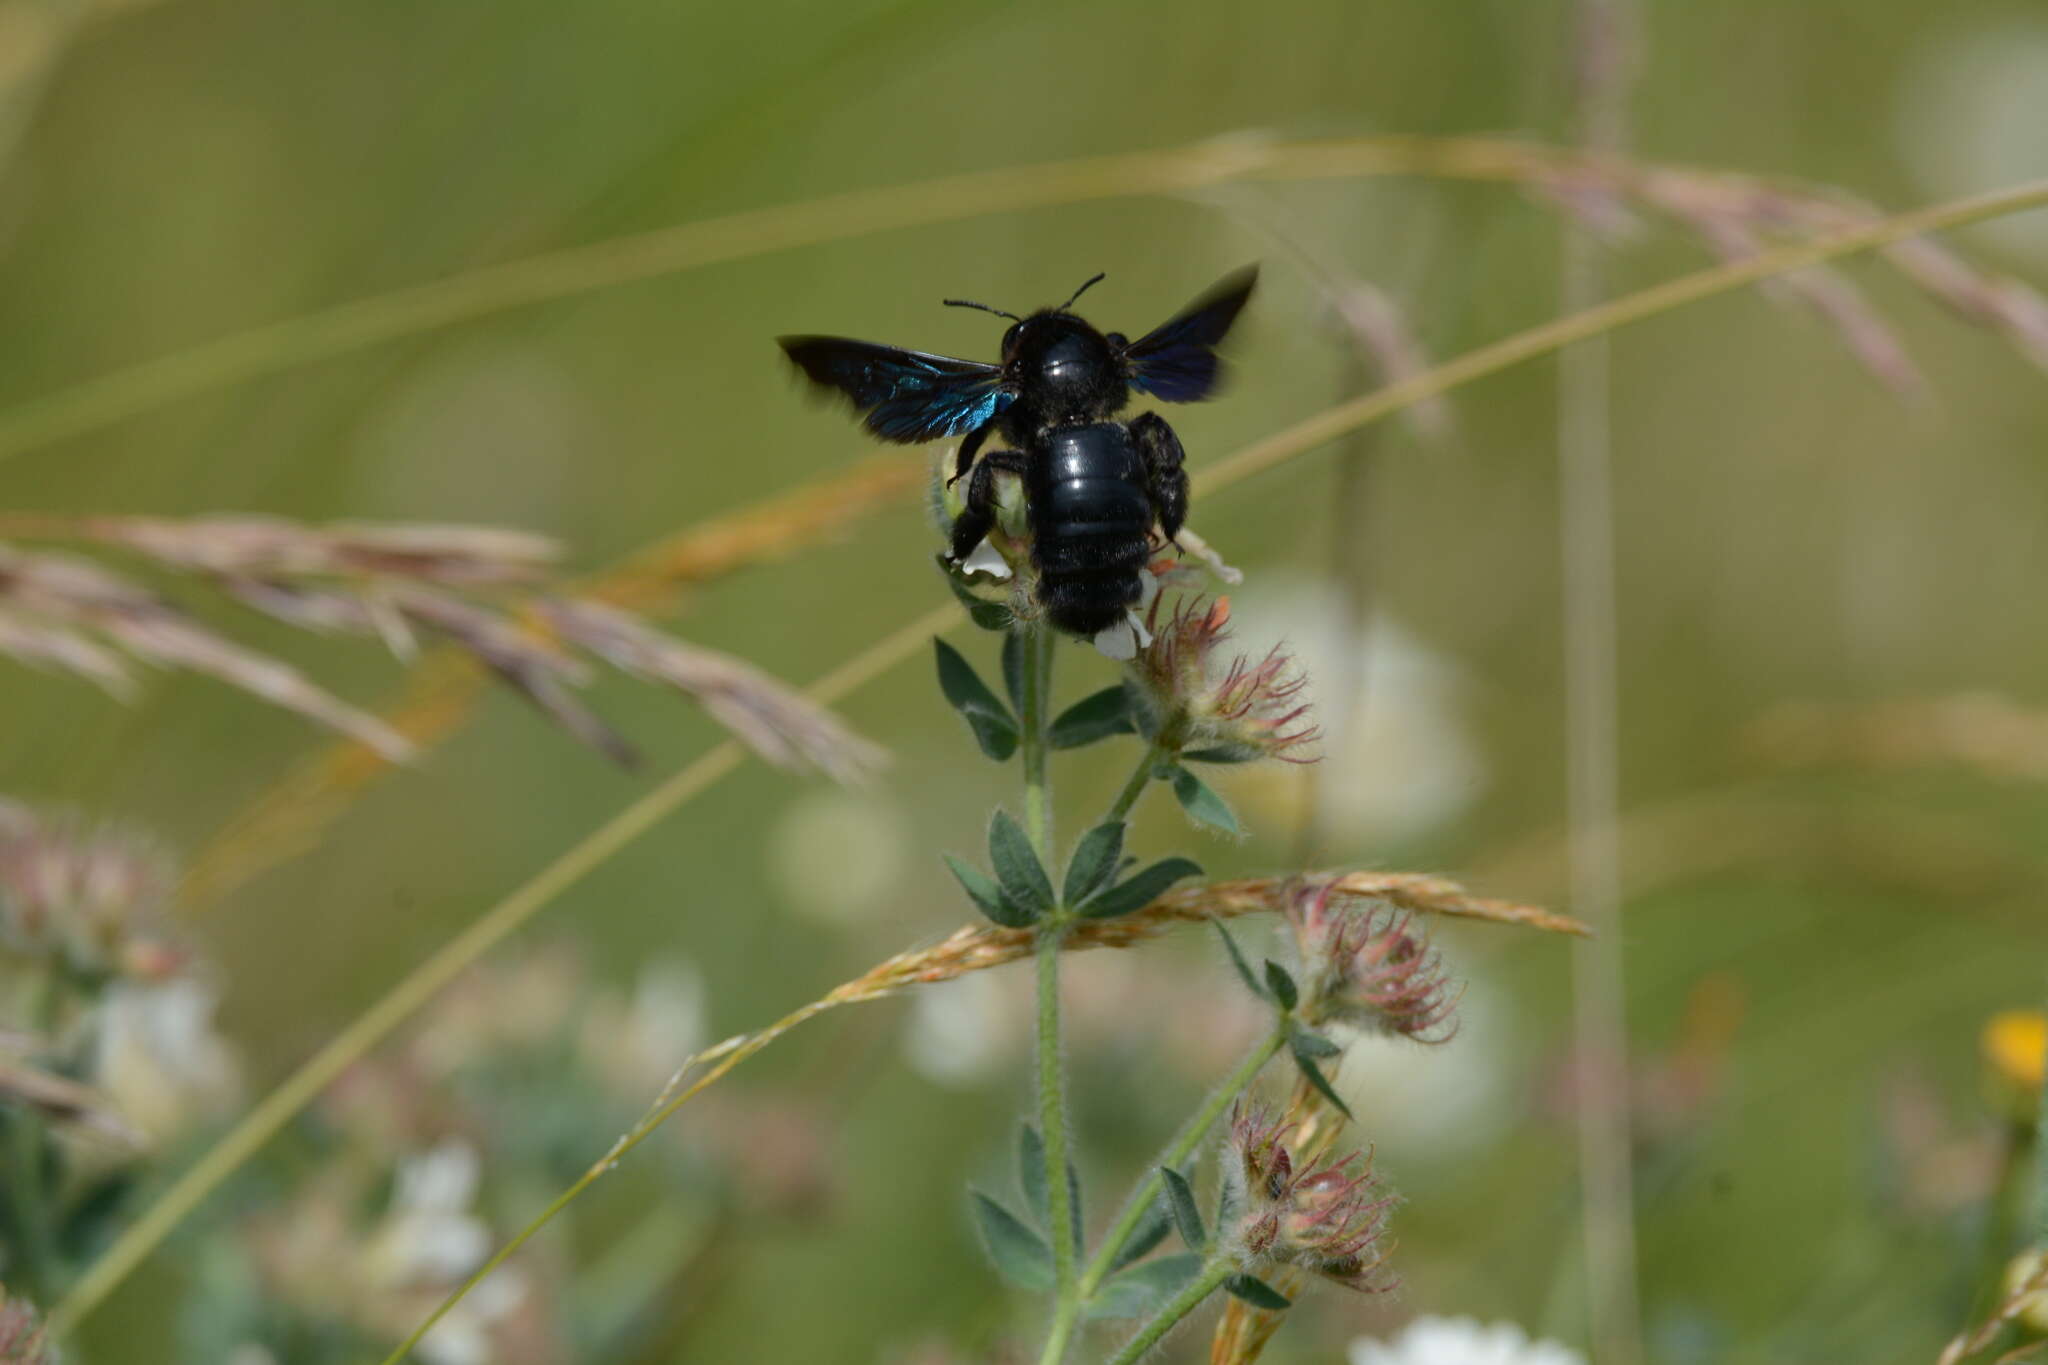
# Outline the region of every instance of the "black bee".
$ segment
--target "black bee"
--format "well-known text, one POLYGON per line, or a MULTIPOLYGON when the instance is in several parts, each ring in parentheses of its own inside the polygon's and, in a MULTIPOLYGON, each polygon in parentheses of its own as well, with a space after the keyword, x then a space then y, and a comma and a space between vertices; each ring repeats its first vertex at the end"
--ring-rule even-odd
POLYGON ((1137 391, 1168 402, 1196 402, 1212 394, 1222 368, 1216 349, 1249 298, 1258 272, 1250 266, 1222 280, 1178 315, 1134 342, 1115 332, 1104 334, 1068 309, 1102 274, 1085 282, 1066 303, 1024 317, 960 299, 944 302, 1009 317, 998 366, 830 336, 788 336, 778 342, 811 381, 850 397, 868 430, 887 441, 910 443, 963 435, 952 482, 972 471, 963 511, 951 528, 952 559, 964 560, 995 520, 995 474, 1016 474, 1024 485, 1041 603, 1053 624, 1077 635, 1091 636, 1121 621, 1138 599, 1154 526, 1171 542, 1185 521, 1189 491, 1181 443, 1163 418, 1148 410, 1127 424, 1111 420, 1137 391), (1013 446, 974 457, 993 432, 1013 446))

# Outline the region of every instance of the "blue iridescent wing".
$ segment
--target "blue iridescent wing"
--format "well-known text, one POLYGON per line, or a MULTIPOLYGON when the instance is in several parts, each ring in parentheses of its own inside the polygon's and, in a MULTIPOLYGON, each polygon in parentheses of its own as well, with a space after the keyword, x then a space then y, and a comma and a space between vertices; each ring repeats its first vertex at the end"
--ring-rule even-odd
POLYGON ((1168 402, 1193 402, 1206 398, 1215 390, 1222 369, 1216 349, 1245 305, 1256 281, 1258 268, 1251 265, 1226 277, 1175 317, 1125 348, 1124 356, 1133 387, 1168 402))
POLYGON ((848 397, 868 430, 885 441, 915 443, 960 435, 978 428, 1007 407, 1013 396, 1002 388, 998 366, 836 337, 791 336, 778 339, 784 351, 812 382, 848 397))

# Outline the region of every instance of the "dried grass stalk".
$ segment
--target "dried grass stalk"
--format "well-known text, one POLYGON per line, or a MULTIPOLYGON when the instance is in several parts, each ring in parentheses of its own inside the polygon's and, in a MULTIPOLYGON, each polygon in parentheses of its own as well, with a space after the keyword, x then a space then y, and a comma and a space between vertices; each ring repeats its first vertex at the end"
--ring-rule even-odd
POLYGON ((538 604, 538 614, 559 635, 628 673, 673 687, 701 703, 712 716, 766 760, 787 769, 810 764, 841 782, 858 782, 884 762, 884 750, 856 736, 828 710, 738 658, 668 637, 620 610, 590 602, 555 600, 538 604))
MULTIPOLYGON (((208 675, 279 706, 295 711, 361 741, 395 762, 410 757, 411 746, 385 723, 339 700, 290 666, 229 641, 145 590, 85 560, 51 553, 28 553, 0 544, 0 603, 18 619, 40 620, 80 637, 94 634, 137 660, 208 675)), ((78 662, 83 675, 105 684, 105 660, 71 650, 54 656, 46 649, 34 656, 39 663, 67 657, 78 662)))

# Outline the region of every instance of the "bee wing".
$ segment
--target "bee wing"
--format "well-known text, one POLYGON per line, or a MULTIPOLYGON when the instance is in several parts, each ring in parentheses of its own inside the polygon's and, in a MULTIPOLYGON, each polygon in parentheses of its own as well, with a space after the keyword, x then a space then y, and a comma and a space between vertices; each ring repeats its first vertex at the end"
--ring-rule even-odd
POLYGON ((1217 385, 1222 365, 1216 349, 1248 300, 1259 271, 1251 265, 1224 278, 1169 321, 1127 346, 1123 353, 1132 385, 1162 401, 1191 402, 1207 398, 1217 385))
POLYGON ((959 435, 981 426, 1009 405, 1013 395, 1002 388, 998 366, 837 337, 789 336, 777 339, 783 350, 813 383, 848 397, 869 431, 888 442, 915 443, 959 435))

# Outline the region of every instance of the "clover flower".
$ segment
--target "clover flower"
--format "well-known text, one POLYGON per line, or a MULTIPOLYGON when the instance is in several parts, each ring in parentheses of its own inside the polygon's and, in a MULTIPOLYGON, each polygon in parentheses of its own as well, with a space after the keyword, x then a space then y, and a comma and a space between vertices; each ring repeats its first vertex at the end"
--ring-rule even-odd
POLYGON ((177 972, 185 960, 158 925, 174 884, 173 863, 152 840, 114 826, 95 828, 60 817, 49 817, 12 801, 0 801, 0 947, 27 958, 59 961, 78 975, 161 980, 177 972))
POLYGON ((1287 1143, 1297 1125, 1283 1122, 1266 1107, 1238 1104, 1233 1111, 1225 1172, 1226 1206, 1236 1211, 1233 1234, 1247 1262, 1271 1261, 1307 1270, 1349 1288, 1369 1292, 1392 1287, 1375 1276, 1387 1253, 1382 1247, 1387 1219, 1396 1200, 1380 1183, 1366 1154, 1357 1151, 1336 1160, 1313 1160, 1299 1166, 1287 1143))
POLYGON ((1312 1020, 1338 1022, 1431 1043, 1447 1042, 1456 1032, 1457 990, 1445 974, 1440 955, 1434 951, 1412 915, 1380 901, 1343 894, 1333 880, 1302 882, 1289 898, 1285 913, 1295 939, 1303 970, 1303 1014, 1312 1020))
POLYGON ((1302 696, 1307 680, 1291 655, 1278 645, 1257 659, 1240 653, 1224 663, 1218 649, 1228 638, 1229 600, 1180 594, 1169 611, 1163 595, 1152 600, 1143 623, 1150 638, 1131 668, 1156 729, 1167 731, 1186 753, 1206 753, 1220 762, 1269 757, 1297 763, 1314 761, 1304 749, 1321 735, 1302 696))

